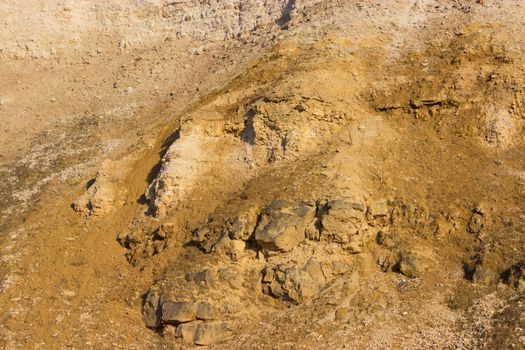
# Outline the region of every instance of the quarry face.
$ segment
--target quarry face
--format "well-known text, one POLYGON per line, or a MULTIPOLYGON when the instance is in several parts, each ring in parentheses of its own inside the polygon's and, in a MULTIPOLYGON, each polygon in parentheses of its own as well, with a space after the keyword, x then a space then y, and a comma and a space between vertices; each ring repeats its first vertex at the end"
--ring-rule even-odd
POLYGON ((4 18, 0 32, 0 121, 0 347, 13 349, 525 349, 525 137, 524 5, 518 1, 279 1, 110 1, 38 1, 34 4, 6 1, 0 8, 4 18))

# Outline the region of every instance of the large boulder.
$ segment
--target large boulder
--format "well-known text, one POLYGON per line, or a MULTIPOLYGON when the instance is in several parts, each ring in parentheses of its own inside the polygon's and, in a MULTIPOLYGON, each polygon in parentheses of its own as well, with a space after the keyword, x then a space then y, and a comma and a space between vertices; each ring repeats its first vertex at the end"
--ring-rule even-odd
POLYGON ((300 203, 283 200, 276 200, 264 210, 261 216, 255 232, 255 241, 264 249, 270 251, 281 251, 283 252, 291 250, 305 240, 305 230, 314 218, 316 209, 315 204, 311 203, 300 203))

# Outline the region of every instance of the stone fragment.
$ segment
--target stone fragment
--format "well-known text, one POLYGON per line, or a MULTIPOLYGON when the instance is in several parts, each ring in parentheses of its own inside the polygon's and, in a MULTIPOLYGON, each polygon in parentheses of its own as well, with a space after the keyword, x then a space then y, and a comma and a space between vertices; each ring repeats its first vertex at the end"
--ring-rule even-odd
POLYGON ((194 341, 195 345, 209 345, 218 341, 222 339, 226 336, 228 328, 227 323, 223 322, 204 322, 206 323, 201 323, 196 326, 194 341))
POLYGON ((294 268, 290 269, 287 269, 283 286, 286 291, 289 298, 296 303, 300 303, 312 297, 317 294, 320 290, 321 286, 315 281, 309 273, 303 270, 294 268))
POLYGON ((388 233, 384 231, 379 231, 377 234, 376 239, 376 243, 386 248, 391 249, 397 247, 399 244, 399 239, 397 235, 392 233, 388 233))
POLYGON ((133 158, 130 156, 119 161, 105 160, 96 175, 87 191, 72 204, 73 209, 79 213, 83 213, 87 216, 102 216, 107 214, 124 204, 123 196, 126 192, 125 188, 122 184, 130 167, 130 163, 133 158))
POLYGON ((209 287, 214 285, 217 280, 217 271, 214 270, 210 268, 206 268, 199 272, 198 272, 194 278, 194 280, 197 284, 209 287))
POLYGON ((199 302, 201 303, 197 303, 196 311, 196 315, 197 319, 204 320, 212 320, 216 318, 217 317, 217 313, 216 308, 212 305, 206 302, 199 302))
POLYGON ((255 233, 256 242, 264 249, 271 251, 289 251, 305 240, 305 230, 307 226, 312 220, 315 214, 315 207, 305 204, 281 200, 275 200, 271 205, 266 208, 261 217, 255 233))
POLYGON ((504 272, 503 277, 504 281, 510 286, 514 287, 519 291, 525 291, 525 261, 520 261, 512 266, 506 271, 504 272))
POLYGON ((355 202, 349 202, 341 200, 332 200, 327 203, 327 213, 322 218, 322 235, 325 235, 328 240, 336 243, 343 244, 349 243, 352 239, 352 236, 357 234, 365 218, 365 208, 363 204, 355 202))
POLYGON ((346 273, 351 270, 351 266, 346 263, 339 261, 333 261, 331 265, 331 271, 333 275, 338 276, 344 275, 346 273))
POLYGON ((236 240, 232 239, 230 242, 230 249, 227 253, 234 261, 238 260, 243 254, 246 247, 246 242, 242 240, 236 240))
POLYGON ((258 215, 255 209, 251 209, 237 217, 229 227, 227 227, 227 232, 229 236, 232 240, 239 240, 246 241, 250 239, 254 232, 257 223, 257 219, 258 215))
POLYGON ((297 304, 301 303, 317 294, 326 285, 327 279, 323 267, 320 263, 312 258, 302 268, 298 268, 290 264, 283 264, 279 265, 274 268, 267 266, 263 271, 263 276, 262 280, 263 286, 263 292, 284 300, 293 302, 297 304))
POLYGON ((307 227, 305 231, 305 235, 307 239, 315 241, 319 241, 320 239, 320 232, 318 227, 317 226, 315 221, 314 221, 307 227))
POLYGON ((177 324, 192 321, 196 319, 196 305, 192 302, 183 301, 181 302, 175 302, 167 300, 162 305, 162 321, 169 324, 177 324))
POLYGON ((410 255, 405 255, 407 256, 403 256, 399 262, 397 267, 398 271, 404 275, 409 278, 418 278, 420 275, 420 271, 418 259, 414 256, 410 255))
POLYGON ((352 241, 344 245, 344 249, 350 253, 353 254, 358 254, 362 252, 363 250, 363 246, 362 242, 358 241, 352 241))
POLYGON ((185 323, 179 324, 176 330, 176 337, 178 338, 182 338, 183 343, 193 345, 195 342, 195 336, 197 328, 197 326, 201 323, 199 322, 188 322, 190 323, 185 323))
POLYGON ((156 328, 160 325, 161 321, 162 313, 161 305, 163 301, 163 297, 158 295, 157 291, 151 289, 146 296, 146 297, 142 312, 143 319, 145 323, 148 328, 156 328))
POLYGON ((476 267, 472 277, 473 281, 478 284, 487 285, 491 285, 496 283, 499 278, 499 277, 496 272, 490 269, 485 268, 479 265, 476 267))
POLYGON ((383 201, 378 201, 370 204, 368 209, 368 213, 370 214, 372 218, 375 218, 383 216, 387 216, 389 213, 390 209, 386 200, 381 200, 383 201))
POLYGON ((455 228, 455 227, 454 223, 449 221, 442 217, 438 217, 436 220, 436 227, 435 232, 434 234, 436 238, 444 238, 449 236, 454 232, 455 228))
POLYGON ((475 234, 479 234, 483 228, 485 224, 486 220, 485 216, 481 213, 477 212, 473 212, 468 223, 468 231, 471 233, 475 234))
POLYGON ((219 280, 223 282, 226 282, 231 289, 238 290, 242 288, 243 280, 243 279, 239 272, 229 268, 227 268, 219 270, 219 280))
POLYGON ((318 285, 323 285, 326 283, 326 279, 323 272, 321 265, 319 262, 312 258, 310 258, 303 268, 303 270, 310 274, 310 275, 313 279, 318 285))

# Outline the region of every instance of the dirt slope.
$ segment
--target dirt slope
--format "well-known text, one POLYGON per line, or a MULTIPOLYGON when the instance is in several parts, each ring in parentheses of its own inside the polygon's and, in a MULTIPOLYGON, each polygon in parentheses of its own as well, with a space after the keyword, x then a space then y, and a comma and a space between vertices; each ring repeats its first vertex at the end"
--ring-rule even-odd
POLYGON ((98 3, 41 2, 30 8, 12 1, 1 5, 0 14, 30 13, 26 23, 17 15, 6 20, 0 37, 9 38, 13 28, 22 28, 14 40, 2 39, 2 69, 7 79, 0 85, 0 112, 5 121, 0 137, 1 241, 0 345, 7 349, 126 349, 161 348, 360 349, 525 349, 523 320, 525 203, 523 10, 521 2, 389 1, 376 4, 358 1, 182 2, 138 2, 132 5, 109 1, 98 3))

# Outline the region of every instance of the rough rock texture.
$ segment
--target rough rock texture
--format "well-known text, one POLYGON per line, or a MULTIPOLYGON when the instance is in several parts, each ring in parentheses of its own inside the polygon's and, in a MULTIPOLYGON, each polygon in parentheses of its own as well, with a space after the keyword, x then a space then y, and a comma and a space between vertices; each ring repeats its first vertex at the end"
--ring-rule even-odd
POLYGON ((127 174, 129 160, 116 161, 107 160, 102 163, 102 167, 97 173, 94 179, 90 182, 88 190, 72 204, 74 210, 87 216, 99 216, 108 214, 112 211, 124 204, 124 197, 127 191, 123 186, 125 178, 127 174))
POLYGON ((261 215, 255 233, 255 240, 263 249, 271 251, 287 251, 291 250, 305 240, 305 230, 307 226, 312 220, 315 214, 315 206, 306 204, 290 202, 282 200, 278 200, 269 205, 261 215))
POLYGON ((205 346, 216 349, 519 349, 524 348, 523 262, 525 258, 525 134, 524 5, 518 1, 356 1, 352 0, 242 1, 49 1, 24 2, 9 0, 2 4, 0 108, 0 261, 0 348, 157 349, 205 346))

